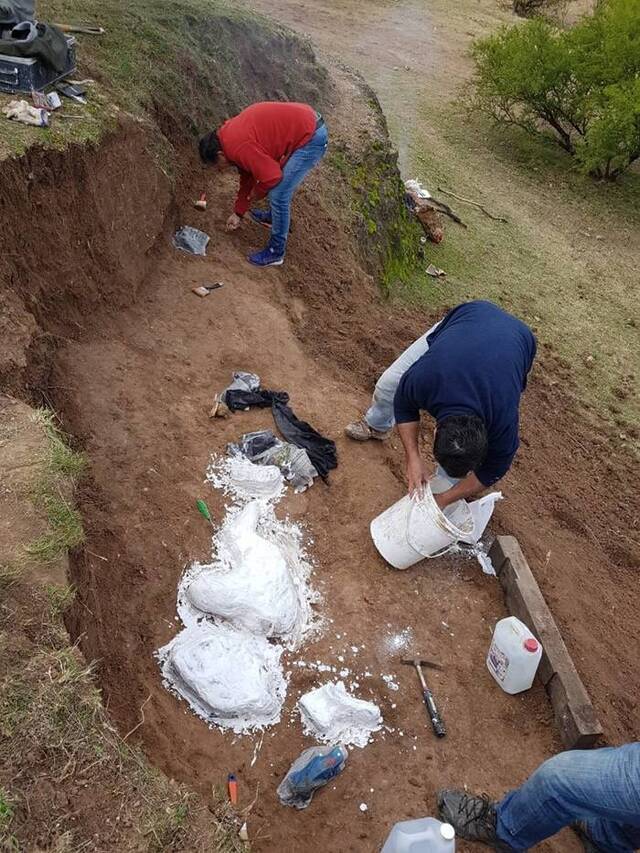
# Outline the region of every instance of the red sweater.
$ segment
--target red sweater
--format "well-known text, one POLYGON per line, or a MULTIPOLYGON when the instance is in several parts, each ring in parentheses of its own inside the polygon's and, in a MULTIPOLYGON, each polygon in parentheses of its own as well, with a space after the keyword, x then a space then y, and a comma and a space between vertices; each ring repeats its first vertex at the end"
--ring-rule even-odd
POLYGON ((235 205, 235 212, 241 216, 249 209, 251 199, 264 197, 282 179, 282 168, 293 152, 308 143, 315 132, 317 119, 316 111, 307 104, 282 102, 260 102, 252 105, 223 124, 217 133, 224 156, 240 170, 240 186, 235 205))

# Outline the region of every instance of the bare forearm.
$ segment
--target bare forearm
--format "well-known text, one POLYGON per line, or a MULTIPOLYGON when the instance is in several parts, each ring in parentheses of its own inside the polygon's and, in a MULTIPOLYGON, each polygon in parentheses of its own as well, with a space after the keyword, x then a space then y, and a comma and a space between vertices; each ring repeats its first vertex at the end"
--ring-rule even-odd
POLYGON ((435 496, 437 504, 442 508, 454 503, 459 500, 466 499, 473 497, 486 488, 472 472, 448 490, 435 496))
POLYGON ((419 432, 419 422, 409 422, 397 425, 399 435, 408 461, 414 460, 419 458, 419 446, 418 442, 419 432))

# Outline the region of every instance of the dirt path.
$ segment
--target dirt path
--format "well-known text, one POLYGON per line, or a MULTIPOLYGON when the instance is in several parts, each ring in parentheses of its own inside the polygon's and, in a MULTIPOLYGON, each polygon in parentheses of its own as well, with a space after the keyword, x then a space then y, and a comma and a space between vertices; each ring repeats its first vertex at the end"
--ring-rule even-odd
MULTIPOLYGON (((515 700, 497 690, 483 664, 492 625, 505 611, 497 581, 484 577, 476 563, 441 561, 400 574, 387 569, 368 538, 369 519, 403 494, 398 442, 374 447, 349 444, 341 435, 343 426, 367 401, 350 368, 330 365, 295 335, 307 309, 304 299, 291 299, 284 271, 252 271, 242 255, 265 236, 254 226, 231 238, 220 233, 230 188, 220 206, 214 196, 202 223, 213 237, 208 259, 200 261, 169 251, 130 312, 98 316, 83 342, 66 347, 56 370, 73 392, 67 399, 66 417, 87 443, 96 487, 82 497, 90 544, 75 572, 82 602, 79 612, 87 654, 101 658, 101 674, 110 709, 125 731, 138 724, 143 703, 144 724, 138 731, 148 752, 168 773, 208 793, 232 771, 238 772, 244 805, 260 790, 250 827, 258 851, 376 850, 395 819, 432 813, 436 788, 450 783, 499 792, 524 778, 539 762, 557 749, 548 702, 540 686, 515 700), (250 767, 256 739, 227 737, 209 729, 161 686, 153 651, 176 634, 174 591, 186 561, 208 556, 208 532, 194 510, 194 499, 205 494, 219 521, 224 506, 218 495, 207 493, 202 479, 209 457, 244 432, 271 425, 268 411, 241 414, 228 421, 212 423, 205 416, 213 393, 226 385, 233 368, 258 371, 267 386, 288 389, 296 411, 338 442, 340 464, 328 488, 320 484, 301 496, 289 496, 280 509, 308 525, 317 567, 315 582, 324 595, 323 612, 333 621, 325 636, 294 658, 333 664, 343 654, 346 667, 373 675, 361 681, 361 694, 378 702, 391 729, 366 749, 352 752, 345 774, 303 814, 281 808, 274 795, 278 781, 306 742, 292 710, 299 693, 320 682, 317 673, 294 666, 283 723, 267 734, 255 766, 250 767), (425 720, 413 671, 398 665, 397 654, 389 649, 389 636, 410 626, 414 634, 410 650, 445 662, 446 669, 432 680, 451 733, 445 741, 436 743, 425 720), (188 291, 192 284, 221 279, 226 286, 202 302, 188 291), (380 675, 392 674, 400 689, 390 690, 380 675)), ((300 274, 302 234, 292 240, 293 278, 300 274)), ((544 850, 571 850, 573 841, 569 838, 544 850)), ((380 306, 361 307, 380 323, 380 306)), ((191 222, 194 217, 186 198, 182 214, 191 222)))

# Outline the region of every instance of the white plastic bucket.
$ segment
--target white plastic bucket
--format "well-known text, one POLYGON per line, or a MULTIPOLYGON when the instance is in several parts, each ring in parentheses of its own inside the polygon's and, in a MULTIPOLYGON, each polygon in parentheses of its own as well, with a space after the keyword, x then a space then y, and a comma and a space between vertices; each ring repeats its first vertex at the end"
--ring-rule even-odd
POLYGON ((457 541, 467 539, 473 532, 475 524, 468 505, 465 501, 459 501, 447 508, 446 516, 437 505, 429 485, 422 499, 415 499, 406 495, 382 513, 371 522, 370 531, 375 546, 384 559, 396 569, 406 569, 425 558, 433 558, 447 553, 457 541))

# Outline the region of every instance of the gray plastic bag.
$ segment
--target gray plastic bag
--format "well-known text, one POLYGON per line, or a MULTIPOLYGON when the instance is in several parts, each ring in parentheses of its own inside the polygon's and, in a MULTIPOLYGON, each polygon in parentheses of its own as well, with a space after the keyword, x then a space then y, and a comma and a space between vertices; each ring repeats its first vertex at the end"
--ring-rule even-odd
POLYGON ((179 250, 192 254, 202 256, 206 255, 206 248, 210 238, 207 234, 197 229, 190 226, 184 226, 175 233, 172 243, 179 250))

